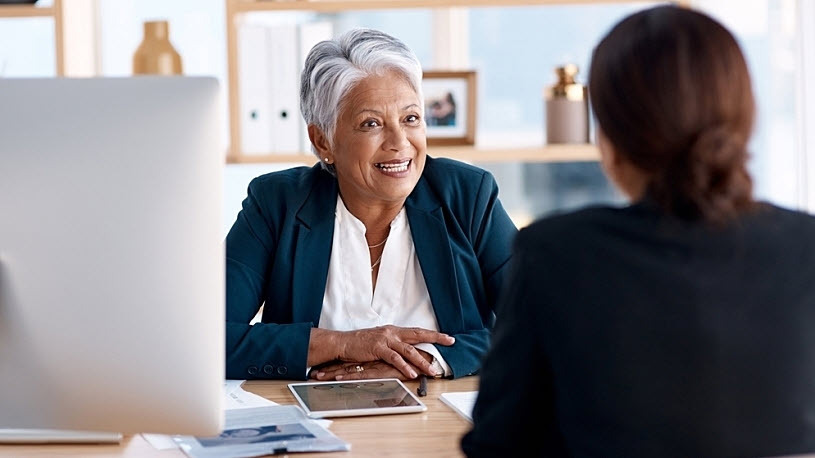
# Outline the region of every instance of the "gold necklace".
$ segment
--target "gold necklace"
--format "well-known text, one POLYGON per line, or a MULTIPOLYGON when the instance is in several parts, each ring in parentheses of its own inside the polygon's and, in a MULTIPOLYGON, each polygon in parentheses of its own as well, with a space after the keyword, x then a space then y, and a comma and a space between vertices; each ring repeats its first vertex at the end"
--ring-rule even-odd
POLYGON ((382 258, 382 254, 380 254, 380 255, 376 261, 371 265, 371 272, 373 272, 374 268, 380 263, 382 258))
POLYGON ((388 234, 383 241, 377 244, 373 245, 368 245, 369 250, 370 249, 378 247, 384 245, 387 240, 389 236, 389 234, 388 234))

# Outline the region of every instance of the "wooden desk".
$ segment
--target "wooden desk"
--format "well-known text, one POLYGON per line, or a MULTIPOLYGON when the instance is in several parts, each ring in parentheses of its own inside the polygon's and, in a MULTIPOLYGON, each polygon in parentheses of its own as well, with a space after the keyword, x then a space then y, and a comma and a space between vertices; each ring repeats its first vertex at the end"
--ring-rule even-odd
MULTIPOLYGON (((320 456, 329 457, 373 456, 426 457, 448 457, 463 456, 459 447, 459 439, 470 428, 470 423, 440 401, 438 396, 444 392, 477 390, 479 377, 465 377, 457 380, 430 380, 428 384, 428 395, 421 400, 428 406, 427 412, 412 414, 335 418, 330 428, 333 433, 351 444, 351 451, 320 454, 289 454, 292 458, 320 456)), ((187 457, 180 450, 162 451, 156 450, 140 435, 125 437, 120 445, 0 445, 0 457, 43 457, 66 456, 99 457, 150 457, 173 458, 187 457)), ((284 381, 250 381, 243 385, 244 389, 281 404, 297 404, 284 381)), ((415 392, 419 382, 405 382, 406 386, 415 392)))

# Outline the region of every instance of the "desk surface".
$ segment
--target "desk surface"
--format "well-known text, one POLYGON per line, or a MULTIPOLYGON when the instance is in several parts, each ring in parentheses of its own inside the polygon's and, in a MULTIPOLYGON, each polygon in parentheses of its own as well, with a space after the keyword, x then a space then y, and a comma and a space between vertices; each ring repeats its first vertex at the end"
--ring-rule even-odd
MULTIPOLYGON (((323 454, 290 454, 291 457, 334 456, 340 457, 353 456, 446 456, 463 456, 459 448, 460 437, 471 427, 468 422, 439 400, 439 395, 444 392, 477 390, 478 377, 465 377, 457 380, 431 380, 428 384, 428 394, 422 400, 428 407, 427 412, 411 414, 358 417, 334 418, 330 430, 336 435, 351 444, 351 452, 335 452, 323 454)), ((179 450, 157 451, 139 435, 125 437, 120 445, 0 445, 0 457, 42 457, 67 456, 100 457, 105 456, 174 458, 186 456, 179 450)), ((288 381, 249 381, 243 384, 244 390, 257 394, 280 404, 297 404, 287 387, 288 381)), ((404 382, 412 390, 416 390, 419 382, 404 382)))

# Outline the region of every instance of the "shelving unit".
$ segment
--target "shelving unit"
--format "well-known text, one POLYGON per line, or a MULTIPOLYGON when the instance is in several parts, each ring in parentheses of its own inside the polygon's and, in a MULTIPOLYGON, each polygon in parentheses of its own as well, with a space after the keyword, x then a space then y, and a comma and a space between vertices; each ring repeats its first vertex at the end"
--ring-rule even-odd
MULTIPOLYGON (((597 149, 594 145, 586 144, 565 144, 563 145, 551 145, 540 147, 514 148, 507 148, 503 149, 466 146, 455 146, 433 147, 428 148, 428 154, 435 157, 444 157, 471 162, 572 162, 595 161, 599 160, 599 154, 597 149)), ((230 162, 235 163, 292 163, 310 165, 316 163, 316 157, 310 153, 294 154, 246 155, 231 157, 230 162)))
POLYGON ((326 12, 339 12, 351 10, 374 9, 440 8, 457 7, 493 7, 559 5, 611 4, 627 2, 631 3, 653 1, 655 0, 278 0, 234 0, 236 12, 295 10, 326 12))
POLYGON ((6 4, 0 5, 0 19, 5 18, 49 17, 53 18, 54 25, 55 47, 55 55, 57 76, 64 76, 65 71, 64 58, 64 36, 62 6, 62 0, 53 0, 52 6, 48 7, 41 7, 34 5, 19 5, 15 4, 7 5, 6 4))
MULTIPOLYGON (((280 0, 226 0, 227 52, 229 85, 228 89, 231 145, 227 159, 228 163, 296 163, 313 164, 316 160, 312 154, 287 154, 245 155, 238 149, 241 143, 238 59, 237 30, 237 20, 240 15, 262 11, 299 11, 332 13, 355 10, 469 7, 502 7, 556 5, 603 4, 621 3, 621 0, 280 0)), ((587 144, 498 149, 473 147, 432 147, 427 150, 430 155, 438 157, 447 157, 476 162, 553 162, 592 161, 600 159, 596 146, 587 144)), ((689 0, 676 0, 679 5, 688 6, 689 0)), ((649 0, 628 0, 635 3, 649 0)))

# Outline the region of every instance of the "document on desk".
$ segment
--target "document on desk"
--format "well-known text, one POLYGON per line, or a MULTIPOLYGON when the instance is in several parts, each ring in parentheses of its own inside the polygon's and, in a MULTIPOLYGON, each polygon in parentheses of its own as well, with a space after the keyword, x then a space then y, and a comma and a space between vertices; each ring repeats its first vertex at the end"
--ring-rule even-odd
POLYGON ((226 380, 224 384, 224 410, 235 409, 257 407, 272 405, 277 405, 277 403, 252 393, 245 391, 241 386, 244 380, 226 380))
POLYGON ((440 399, 460 415, 472 423, 472 411, 478 395, 478 391, 469 391, 465 392, 453 392, 443 393, 440 395, 440 399))
POLYGON ((308 418, 303 410, 298 406, 287 406, 278 405, 272 406, 229 410, 225 412, 225 429, 219 436, 207 437, 175 436, 174 440, 190 458, 252 457, 273 454, 283 454, 297 452, 315 452, 350 451, 350 445, 336 436, 324 427, 308 418))

